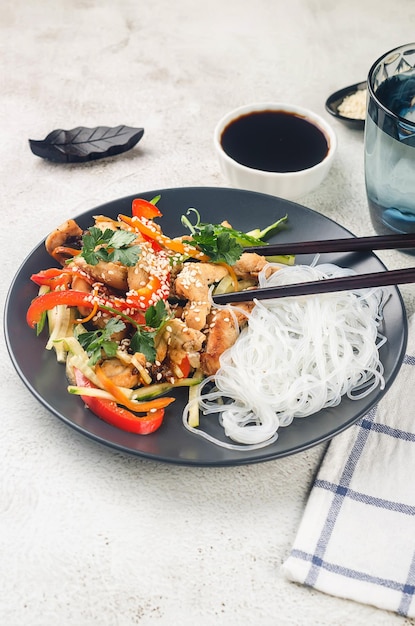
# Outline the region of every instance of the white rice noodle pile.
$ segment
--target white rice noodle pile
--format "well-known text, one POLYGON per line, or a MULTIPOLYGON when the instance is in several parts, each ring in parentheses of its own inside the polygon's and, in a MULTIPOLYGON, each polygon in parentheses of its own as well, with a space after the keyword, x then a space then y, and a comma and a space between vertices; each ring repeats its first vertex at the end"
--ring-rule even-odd
MULTIPOLYGON (((220 368, 214 377, 210 377, 201 385, 197 401, 203 414, 217 413, 226 435, 237 444, 219 441, 201 428, 191 428, 187 422, 189 406, 185 409, 183 420, 186 427, 219 445, 232 449, 254 449, 268 445, 277 439, 279 427, 288 426, 294 419, 309 416, 324 408, 338 405, 344 395, 352 399, 358 399, 370 394, 376 387, 384 388, 383 367, 379 357, 379 347, 387 340, 377 332, 381 320, 383 292, 379 288, 258 301, 249 317, 248 324, 240 334, 235 344, 220 357, 220 368), (208 388, 213 379, 215 385, 213 391, 208 388)), ((329 264, 314 266, 281 266, 268 277, 270 264, 259 275, 259 286, 272 286, 310 281, 355 274, 352 270, 329 264)))

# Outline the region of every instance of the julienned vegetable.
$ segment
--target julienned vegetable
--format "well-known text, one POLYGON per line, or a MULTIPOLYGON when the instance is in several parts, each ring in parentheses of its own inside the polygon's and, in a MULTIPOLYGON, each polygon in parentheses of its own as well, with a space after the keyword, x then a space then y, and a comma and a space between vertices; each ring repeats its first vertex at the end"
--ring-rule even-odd
MULTIPOLYGON (((140 417, 134 414, 130 411, 121 407, 114 401, 102 399, 93 396, 83 395, 82 398, 85 404, 100 418, 104 421, 122 430, 141 435, 147 435, 157 430, 162 425, 164 414, 164 408, 154 409, 150 409, 144 416, 140 417)), ((88 378, 75 368, 75 379, 78 386, 85 388, 93 388, 94 386, 88 378)))
MULTIPOLYGON (((66 370, 70 383, 68 392, 81 396, 87 406, 100 418, 118 428, 138 434, 149 434, 161 426, 165 409, 175 398, 164 395, 177 387, 193 388, 218 368, 220 355, 235 341, 246 320, 243 315, 237 319, 213 307, 209 291, 252 288, 256 286, 258 272, 267 262, 261 255, 243 253, 242 246, 263 244, 261 239, 234 229, 229 225, 201 224, 199 216, 195 226, 185 217, 182 222, 189 228, 192 236, 169 238, 154 220, 162 216, 155 197, 151 202, 138 198, 132 202, 132 216, 121 215, 116 219, 96 215, 93 225, 83 232, 73 220, 68 220, 46 238, 46 250, 63 265, 42 270, 30 277, 39 287, 39 295, 32 302, 27 311, 27 323, 40 333, 47 318, 50 334, 46 347, 55 349, 58 361, 66 363, 66 370)), ((271 226, 278 227, 286 217, 271 226)))

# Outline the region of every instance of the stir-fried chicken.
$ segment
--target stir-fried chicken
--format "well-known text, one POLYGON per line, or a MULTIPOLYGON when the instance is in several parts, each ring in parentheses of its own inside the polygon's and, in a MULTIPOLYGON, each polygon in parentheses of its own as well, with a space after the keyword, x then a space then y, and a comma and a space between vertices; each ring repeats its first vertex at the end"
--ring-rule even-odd
POLYGON ((110 358, 103 361, 101 366, 105 375, 112 380, 112 382, 121 387, 130 388, 137 387, 140 381, 140 377, 139 374, 133 365, 128 365, 123 363, 117 358, 110 358))
MULTIPOLYGON (((140 255, 135 265, 124 265, 120 262, 98 260, 96 264, 90 263, 72 247, 80 248, 83 231, 74 220, 67 220, 46 238, 46 250, 64 266, 70 257, 72 266, 75 270, 72 279, 72 290, 130 299, 135 292, 141 299, 143 292, 152 291, 151 281, 154 276, 164 276, 171 285, 170 295, 182 302, 173 306, 167 303, 167 310, 174 316, 154 335, 155 363, 149 363, 143 353, 128 351, 132 331, 135 332, 133 320, 125 321, 125 328, 112 336, 111 340, 119 342, 122 354, 112 358, 103 357, 102 370, 116 385, 129 388, 182 377, 180 365, 187 360, 193 370, 200 369, 206 375, 214 375, 220 366, 220 355, 236 341, 240 330, 247 322, 246 314, 253 308, 253 303, 241 303, 233 313, 226 309, 216 309, 212 304, 209 292, 212 285, 219 282, 230 273, 224 264, 209 262, 182 261, 167 250, 155 253, 153 245, 138 232, 133 245, 139 245, 140 255), (127 342, 123 347, 123 338, 127 342)), ((245 252, 232 267, 243 288, 249 288, 257 283, 259 273, 267 263, 266 259, 258 254, 245 252)), ((132 231, 128 224, 100 216, 96 216, 94 225, 102 231, 122 229, 132 231)), ((105 326, 109 316, 101 311, 94 314, 91 323, 102 330, 105 326)), ((79 305, 80 316, 87 318, 91 311, 91 307, 79 305)), ((166 293, 157 296, 153 303, 160 297, 165 298, 166 293)), ((161 230, 159 225, 154 224, 155 230, 161 230)))
POLYGON ((234 310, 233 314, 229 311, 225 309, 212 309, 207 321, 208 325, 207 338, 206 344, 200 358, 201 369, 206 376, 214 375, 220 367, 220 357, 226 349, 230 348, 235 342, 239 334, 240 329, 244 327, 247 322, 247 318, 243 311, 249 312, 255 306, 251 303, 238 303, 238 309, 234 310))
POLYGON ((257 278, 259 273, 264 267, 267 263, 266 259, 262 256, 255 253, 244 252, 234 265, 233 268, 237 277, 242 279, 257 278))
POLYGON ((83 270, 93 279, 98 282, 104 283, 116 290, 121 291, 128 291, 127 268, 119 263, 99 261, 96 265, 91 265, 87 263, 83 257, 78 256, 73 259, 73 262, 77 268, 83 270))
POLYGON ((184 321, 174 318, 168 322, 168 323, 158 335, 156 339, 156 357, 158 361, 162 362, 168 354, 171 361, 179 366, 186 356, 194 361, 193 367, 196 367, 195 359, 202 348, 206 336, 201 332, 195 329, 188 327, 184 321))
POLYGON ((149 273, 142 267, 138 264, 134 265, 136 266, 128 267, 127 274, 127 278, 128 288, 131 290, 137 290, 143 287, 148 283, 149 279, 149 273))
POLYGON ((189 328, 200 330, 205 326, 207 316, 210 310, 209 295, 209 289, 210 285, 221 280, 228 272, 225 266, 211 263, 197 263, 189 262, 184 265, 175 282, 175 291, 177 295, 187 301, 183 314, 185 322, 189 328))

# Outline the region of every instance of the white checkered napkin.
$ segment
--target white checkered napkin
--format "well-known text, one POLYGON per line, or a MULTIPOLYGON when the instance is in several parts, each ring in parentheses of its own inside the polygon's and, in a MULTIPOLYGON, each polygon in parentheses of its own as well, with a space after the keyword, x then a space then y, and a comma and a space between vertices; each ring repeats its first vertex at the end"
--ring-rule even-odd
POLYGON ((356 424, 331 441, 312 489, 291 553, 283 565, 283 572, 290 580, 307 585, 329 594, 376 606, 406 616, 415 617, 415 316, 410 320, 407 354, 397 378, 381 402, 356 424))

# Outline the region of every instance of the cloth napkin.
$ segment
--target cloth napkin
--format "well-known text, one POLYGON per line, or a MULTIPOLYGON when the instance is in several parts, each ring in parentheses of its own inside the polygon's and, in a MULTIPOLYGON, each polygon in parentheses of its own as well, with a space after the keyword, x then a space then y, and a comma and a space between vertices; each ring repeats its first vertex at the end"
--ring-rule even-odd
POLYGON ((283 573, 289 580, 309 586, 325 593, 392 611, 404 616, 415 617, 415 315, 409 321, 408 346, 401 370, 391 388, 378 404, 355 425, 331 441, 317 474, 290 554, 282 567, 283 573))

